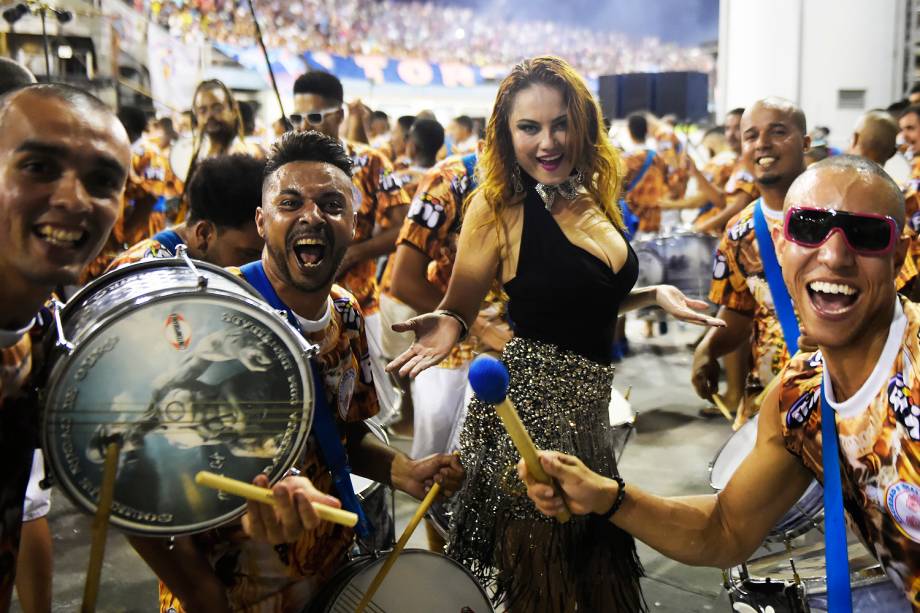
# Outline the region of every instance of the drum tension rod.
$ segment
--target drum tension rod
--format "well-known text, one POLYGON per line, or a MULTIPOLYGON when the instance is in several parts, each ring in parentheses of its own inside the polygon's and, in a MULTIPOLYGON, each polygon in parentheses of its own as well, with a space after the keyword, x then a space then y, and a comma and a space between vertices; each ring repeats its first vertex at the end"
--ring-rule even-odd
POLYGON ((176 246, 176 256, 182 258, 185 263, 198 278, 198 290, 206 290, 208 286, 208 279, 198 271, 192 260, 188 255, 186 245, 181 244, 176 246))
POLYGON ((65 305, 55 297, 52 297, 52 310, 58 338, 56 342, 56 347, 62 347, 68 354, 72 354, 75 349, 75 345, 66 338, 63 328, 61 317, 61 313, 65 305))

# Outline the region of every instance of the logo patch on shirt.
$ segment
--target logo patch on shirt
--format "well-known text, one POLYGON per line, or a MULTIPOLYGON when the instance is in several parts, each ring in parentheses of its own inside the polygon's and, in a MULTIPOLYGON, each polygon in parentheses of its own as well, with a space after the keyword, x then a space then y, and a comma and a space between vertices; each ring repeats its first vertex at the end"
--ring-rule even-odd
POLYGON ((896 417, 897 421, 902 424, 911 440, 920 442, 920 408, 912 402, 910 390, 905 384, 902 373, 898 373, 890 380, 887 392, 890 406, 896 417))
POLYGON ((816 391, 800 396, 793 404, 787 413, 786 418, 786 426, 791 429, 800 427, 807 421, 810 415, 818 404, 820 397, 820 393, 816 391))
POLYGON ((171 313, 168 316, 164 325, 164 334, 167 341, 173 348, 179 351, 188 349, 191 339, 191 327, 181 314, 171 313))
POLYGON ((350 368, 344 372, 340 380, 338 388, 338 409, 340 417, 346 421, 354 390, 356 374, 354 368, 350 368))
POLYGON ((914 542, 920 543, 920 488, 913 484, 904 481, 900 481, 888 487, 885 498, 887 510, 901 531, 914 542))
POLYGON ((721 280, 728 277, 728 269, 726 257, 719 251, 717 251, 713 263, 713 278, 716 280, 721 280))
POLYGON ((734 241, 738 241, 754 230, 754 222, 753 217, 743 220, 739 220, 729 231, 729 238, 734 241))

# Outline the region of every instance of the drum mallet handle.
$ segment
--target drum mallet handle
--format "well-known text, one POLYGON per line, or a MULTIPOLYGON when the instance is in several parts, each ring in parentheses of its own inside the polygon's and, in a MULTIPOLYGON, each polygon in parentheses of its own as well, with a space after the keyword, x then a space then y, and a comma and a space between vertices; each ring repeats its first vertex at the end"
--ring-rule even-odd
POLYGON ((377 573, 355 610, 355 613, 362 613, 370 602, 398 557, 407 544, 409 539, 419 523, 431 506, 440 491, 440 484, 434 483, 417 509, 414 515, 404 530, 392 552, 388 556, 383 565, 377 573))
POLYGON ((91 613, 95 612, 101 577, 102 566, 107 536, 107 532, 113 499, 120 449, 120 442, 111 442, 107 445, 103 470, 103 475, 97 507, 92 526, 92 537, 89 564, 85 581, 83 600, 81 609, 81 613, 91 613))
POLYGON ((734 422, 735 420, 734 416, 731 414, 731 410, 727 406, 721 396, 717 393, 713 393, 712 398, 713 402, 718 409, 729 422, 734 422))
MULTIPOLYGON (((221 491, 247 499, 269 505, 275 505, 275 500, 271 489, 260 487, 206 471, 199 471, 195 477, 195 482, 199 485, 221 491)), ((355 513, 319 503, 311 503, 320 519, 348 527, 354 527, 359 519, 355 513)))
MULTIPOLYGON (((510 378, 507 370, 501 361, 486 355, 481 355, 474 360, 469 371, 469 378, 471 386, 478 397, 485 402, 495 405, 495 409, 512 441, 526 464, 529 473, 539 482, 553 487, 557 494, 562 498, 559 486, 544 470, 540 462, 537 449, 513 405, 507 397, 508 386, 510 378)), ((563 499, 564 509, 555 516, 561 524, 570 521, 571 513, 563 499)))

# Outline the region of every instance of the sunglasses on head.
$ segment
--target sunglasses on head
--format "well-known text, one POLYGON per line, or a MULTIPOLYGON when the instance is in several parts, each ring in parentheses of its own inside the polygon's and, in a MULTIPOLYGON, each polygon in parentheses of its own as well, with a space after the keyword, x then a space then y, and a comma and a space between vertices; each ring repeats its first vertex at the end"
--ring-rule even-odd
POLYGON ((784 235, 786 239, 801 246, 815 248, 826 242, 834 232, 839 231, 851 251, 861 255, 879 256, 887 254, 893 250, 897 242, 898 236, 897 224, 892 217, 866 213, 857 213, 826 209, 818 209, 803 207, 791 207, 785 215, 784 235))
POLYGON ((293 125, 301 125, 305 122, 311 125, 320 125, 328 115, 332 114, 341 110, 341 106, 333 107, 308 113, 304 115, 298 114, 290 114, 289 119, 293 125))

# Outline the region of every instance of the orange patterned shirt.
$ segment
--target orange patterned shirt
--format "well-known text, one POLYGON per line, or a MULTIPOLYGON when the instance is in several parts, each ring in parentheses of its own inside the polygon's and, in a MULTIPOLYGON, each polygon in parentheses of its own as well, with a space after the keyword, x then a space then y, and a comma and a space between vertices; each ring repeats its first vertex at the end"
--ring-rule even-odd
MULTIPOLYGON (((359 192, 361 199, 357 220, 354 244, 372 238, 375 227, 387 229, 390 223, 386 217, 391 208, 409 205, 410 199, 397 176, 393 174, 393 165, 383 154, 365 145, 345 141, 345 147, 354 164, 354 172, 353 181, 359 192)), ((375 259, 366 259, 355 264, 342 275, 338 282, 356 297, 365 315, 370 315, 377 312, 377 267, 375 259)))
POLYGON ((139 242, 129 248, 118 256, 111 262, 106 270, 108 272, 126 265, 153 258, 169 258, 175 255, 155 238, 150 238, 139 242))
POLYGON ((678 200, 684 196, 689 179, 689 171, 681 165, 680 158, 683 146, 673 129, 668 126, 657 130, 653 136, 657 144, 657 152, 669 167, 669 173, 667 179, 670 197, 678 200))
MULTIPOLYGON (((915 612, 920 610, 920 338, 920 306, 901 298, 898 302, 888 338, 875 371, 853 397, 839 404, 834 402, 832 389, 828 388, 828 400, 836 415, 841 460, 844 507, 863 542, 881 563, 894 583, 903 589, 915 612)), ((810 354, 798 353, 783 370, 779 404, 782 429, 787 449, 801 460, 820 482, 823 478, 821 428, 821 385, 823 374, 823 360, 820 351, 810 354)))
MULTIPOLYGON (((668 165, 660 155, 656 153, 651 164, 638 183, 624 196, 631 210, 639 219, 638 231, 643 232, 657 232, 660 228, 661 210, 658 204, 669 196, 668 180, 671 173, 668 165)), ((647 150, 640 149, 624 156, 626 173, 623 183, 624 187, 630 185, 643 167, 647 154, 647 150)))
MULTIPOLYGON (((446 292, 456 255, 456 251, 463 211, 463 203, 474 187, 474 177, 471 177, 464 162, 464 156, 451 156, 440 162, 422 177, 397 241, 397 245, 408 244, 430 257, 427 280, 442 291, 446 292)), ((481 348, 479 338, 472 336, 454 346, 450 355, 437 366, 444 368, 456 368, 472 360, 481 348)), ((492 291, 481 307, 480 314, 494 320, 502 320, 504 316, 504 301, 492 291)), ((385 274, 387 292, 389 287, 389 276, 385 274)))
MULTIPOLYGON (((316 529, 304 535, 296 542, 280 546, 250 540, 243 532, 238 522, 193 537, 204 550, 221 581, 227 586, 232 609, 237 612, 256 613, 277 613, 301 610, 306 603, 299 600, 304 596, 296 586, 302 586, 313 595, 341 567, 353 539, 352 530, 330 522, 320 522, 316 529)), ((341 287, 333 284, 330 294, 334 304, 331 323, 323 330, 305 337, 320 347, 318 360, 324 379, 324 393, 345 441, 343 429, 346 423, 355 423, 375 416, 379 409, 372 377, 363 315, 355 298, 341 287)), ((312 434, 296 467, 322 491, 335 495, 332 477, 320 456, 318 446, 312 434)), ((183 611, 177 598, 160 582, 160 612, 183 611)), ((229 268, 235 274, 241 274, 237 268, 229 268)))
MULTIPOLYGON (((708 160, 702 169, 702 173, 709 182, 716 188, 724 191, 726 185, 733 174, 738 162, 737 155, 733 151, 729 150, 721 153, 708 160)), ((717 207, 710 203, 701 208, 701 211, 694 223, 702 223, 713 217, 722 211, 723 207, 717 207)))
POLYGON ((132 149, 132 168, 126 189, 127 200, 134 203, 154 201, 154 206, 150 218, 148 231, 150 236, 168 226, 182 221, 186 212, 186 207, 180 204, 180 198, 183 192, 183 183, 173 172, 169 159, 170 149, 163 150, 153 142, 142 140, 132 149))
MULTIPOLYGON (((752 383, 765 385, 783 368, 789 357, 782 331, 774 309, 772 296, 766 280, 754 228, 753 212, 755 203, 751 203, 729 221, 715 254, 713 269, 713 277, 709 297, 710 301, 753 318, 752 352, 754 364, 751 374, 752 383)), ((763 205, 764 215, 770 229, 782 224, 782 214, 763 205)))

